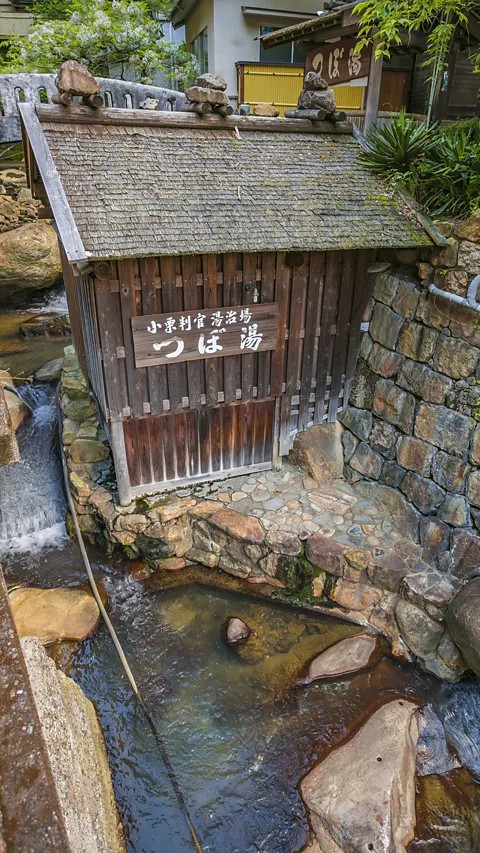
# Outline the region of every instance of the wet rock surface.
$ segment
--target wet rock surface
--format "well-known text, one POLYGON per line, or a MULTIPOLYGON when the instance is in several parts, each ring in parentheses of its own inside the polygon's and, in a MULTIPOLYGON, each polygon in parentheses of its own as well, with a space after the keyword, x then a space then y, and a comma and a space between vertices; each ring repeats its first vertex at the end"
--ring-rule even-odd
POLYGON ((377 638, 371 635, 361 634, 341 641, 320 654, 310 663, 306 675, 297 680, 297 685, 307 685, 318 679, 339 677, 353 673, 370 665, 377 649, 377 638))
POLYGON ((91 592, 83 589, 71 589, 61 588, 53 589, 22 588, 13 590, 10 596, 10 601, 19 637, 36 636, 43 644, 62 639, 81 641, 94 631, 100 620, 99 608, 91 592))
POLYGON ((338 747, 302 780, 301 790, 320 849, 336 852, 373 850, 377 853, 406 853, 407 844, 414 838, 415 820, 415 771, 418 728, 415 715, 416 705, 407 701, 395 701, 385 705, 373 715, 350 741, 338 747))
POLYGON ((446 618, 448 629, 454 641, 461 651, 464 658, 469 667, 478 675, 480 675, 480 621, 478 617, 480 605, 480 577, 472 580, 458 592, 449 605, 446 618))

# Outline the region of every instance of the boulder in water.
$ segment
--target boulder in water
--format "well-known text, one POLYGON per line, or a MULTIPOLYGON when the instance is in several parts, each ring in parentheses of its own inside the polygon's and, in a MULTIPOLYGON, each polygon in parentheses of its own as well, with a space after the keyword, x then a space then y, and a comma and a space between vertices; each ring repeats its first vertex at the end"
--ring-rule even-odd
POLYGON ((18 588, 11 593, 10 602, 19 637, 36 636, 43 644, 62 639, 80 641, 89 636, 98 625, 100 618, 99 609, 91 591, 81 588, 56 588, 50 589, 28 588, 18 588))
POLYGON ((61 375, 63 358, 58 358, 47 362, 35 372, 35 379, 40 382, 51 383, 59 381, 61 375))
POLYGON ((27 337, 47 336, 60 337, 68 337, 71 333, 71 328, 68 314, 61 314, 53 312, 36 315, 20 325, 21 334, 27 337))
POLYGON ((45 289, 54 285, 62 273, 57 234, 47 221, 39 221, 27 224, 13 230, 0 234, 0 301, 6 301, 14 294, 24 291, 45 289))
POLYGON ((227 642, 231 645, 247 640, 251 632, 247 624, 237 617, 229 618, 225 628, 227 642))
POLYGON ((302 780, 301 793, 309 812, 310 820, 321 850, 337 853, 344 851, 373 851, 377 853, 405 853, 415 833, 415 768, 418 733, 415 704, 400 699, 385 705, 376 712, 352 739, 335 749, 302 780))
POLYGON ((460 650, 466 663, 480 677, 480 621, 478 617, 480 602, 480 577, 476 577, 464 586, 460 590, 453 598, 448 608, 446 620, 449 633, 460 650))
POLYGON ((306 676, 297 680, 296 685, 307 685, 319 679, 344 676, 369 666, 374 658, 377 648, 377 637, 369 634, 360 634, 340 641, 316 657, 310 664, 306 676))
POLYGON ((4 387, 4 395, 12 426, 15 432, 19 428, 30 415, 31 411, 14 389, 4 387))

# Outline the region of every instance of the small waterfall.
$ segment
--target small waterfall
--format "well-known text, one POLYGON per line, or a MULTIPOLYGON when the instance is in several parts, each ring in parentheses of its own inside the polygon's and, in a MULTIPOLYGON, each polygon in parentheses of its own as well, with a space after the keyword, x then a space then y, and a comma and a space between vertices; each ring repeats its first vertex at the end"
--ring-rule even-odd
POLYGON ((21 553, 35 553, 45 547, 58 546, 66 537, 64 518, 66 505, 62 487, 61 461, 55 447, 56 425, 56 409, 54 403, 54 390, 46 386, 25 386, 17 389, 19 394, 32 411, 32 415, 20 429, 17 435, 21 454, 20 463, 0 468, 0 557, 21 553))

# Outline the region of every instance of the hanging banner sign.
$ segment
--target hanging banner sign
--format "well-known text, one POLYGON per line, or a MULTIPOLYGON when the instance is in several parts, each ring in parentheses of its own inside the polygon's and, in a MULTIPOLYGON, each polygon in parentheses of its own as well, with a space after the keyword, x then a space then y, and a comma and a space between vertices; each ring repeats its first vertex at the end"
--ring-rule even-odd
POLYGON ((368 76, 369 72, 371 56, 371 47, 364 48, 359 55, 354 53, 356 40, 352 38, 346 38, 333 43, 320 45, 308 54, 306 62, 306 73, 313 71, 318 73, 332 86, 340 84, 345 84, 362 77, 368 76))
POLYGON ((207 358, 244 354, 275 349, 277 344, 278 312, 278 303, 229 307, 214 309, 198 309, 169 314, 132 317, 132 329, 136 367, 148 367, 158 365, 172 364, 207 358))

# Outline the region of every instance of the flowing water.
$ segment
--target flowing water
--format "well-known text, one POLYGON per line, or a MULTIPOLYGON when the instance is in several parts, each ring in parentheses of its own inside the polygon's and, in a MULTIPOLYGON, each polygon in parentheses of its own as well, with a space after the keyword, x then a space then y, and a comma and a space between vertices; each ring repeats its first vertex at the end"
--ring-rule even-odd
POLYGON ((61 486, 62 470, 56 440, 56 409, 53 389, 47 386, 24 385, 18 388, 19 394, 33 412, 18 433, 21 462, 14 465, 0 467, 0 559, 4 559, 9 552, 29 552, 61 544, 66 538, 64 518, 66 506, 61 486))
MULTIPOLYGON (((309 838, 308 820, 298 790, 299 781, 330 749, 359 727, 381 704, 396 697, 408 697, 422 704, 430 701, 443 721, 451 749, 455 749, 464 767, 444 775, 417 779, 417 836, 408 853, 476 853, 480 852, 480 682, 468 681, 454 687, 442 684, 413 666, 402 665, 385 654, 372 670, 296 689, 293 683, 309 659, 331 644, 358 631, 357 627, 246 594, 240 582, 200 570, 172 573, 162 582, 138 583, 120 559, 106 558, 91 548, 93 569, 108 591, 109 611, 142 693, 165 744, 206 853, 297 853, 309 838), (222 626, 232 614, 261 627, 268 640, 267 656, 253 665, 245 662, 225 643, 222 626)), ((194 849, 150 728, 130 689, 106 629, 102 625, 81 644, 61 643, 51 647, 51 653, 64 671, 75 679, 95 704, 105 736, 117 800, 124 826, 129 853, 181 853, 194 849)), ((18 433, 23 462, 0 470, 0 548, 7 582, 41 586, 69 586, 87 582, 77 544, 66 540, 63 521, 65 508, 55 433, 53 390, 34 385, 21 391, 34 413, 18 433)))

